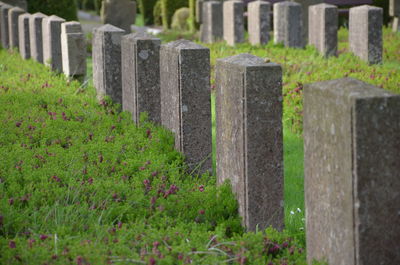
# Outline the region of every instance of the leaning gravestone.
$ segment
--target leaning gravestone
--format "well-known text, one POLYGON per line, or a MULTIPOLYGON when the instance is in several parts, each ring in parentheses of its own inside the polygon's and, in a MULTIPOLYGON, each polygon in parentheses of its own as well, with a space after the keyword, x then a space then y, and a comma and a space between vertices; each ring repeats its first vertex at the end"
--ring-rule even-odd
POLYGON ((22 9, 18 7, 14 7, 9 10, 8 20, 9 28, 9 47, 12 48, 19 48, 19 40, 18 23, 18 17, 26 12, 22 9))
POLYGON ((254 1, 248 4, 248 26, 249 40, 252 45, 267 44, 270 38, 269 33, 270 29, 271 3, 263 1, 259 1, 254 1))
POLYGON ((212 166, 211 158, 212 152, 211 121, 211 98, 210 75, 210 50, 207 48, 186 40, 179 40, 162 45, 160 51, 160 73, 161 95, 161 115, 162 125, 171 130, 175 135, 175 148, 179 151, 183 153, 191 170, 197 173, 212 172, 212 166))
POLYGON ((229 179, 239 204, 239 212, 243 219, 243 224, 251 231, 258 229, 262 230, 270 226, 282 231, 284 225, 283 190, 284 186, 283 165, 282 107, 282 68, 276 63, 267 63, 261 58, 248 54, 242 54, 217 61, 216 73, 216 159, 218 184, 222 184, 225 180, 229 179))
POLYGON ((400 206, 400 96, 354 79, 346 78, 312 84, 306 87, 304 93, 304 136, 305 158, 305 189, 307 256, 310 265, 313 259, 326 261, 330 264, 354 265, 361 264, 400 264, 400 222, 399 218, 400 206))
POLYGON ((18 22, 19 42, 19 52, 22 58, 24 59, 28 59, 31 57, 30 52, 30 44, 29 23, 31 14, 26 13, 18 17, 18 22))
POLYGON ((47 16, 39 12, 30 16, 29 26, 30 38, 31 58, 35 60, 40 63, 43 63, 43 41, 42 24, 42 20, 47 16))
POLYGON ((0 18, 1 38, 1 43, 2 47, 6 49, 9 48, 9 17, 8 19, 9 14, 9 10, 14 7, 7 4, 5 4, 3 3, 0 7, 0 18))
POLYGON ((202 42, 207 43, 212 43, 222 39, 223 37, 223 7, 221 2, 217 1, 207 1, 202 4, 203 8, 202 19, 203 24, 201 25, 200 34, 200 38, 202 42))
POLYGON ((110 24, 116 27, 123 29, 127 33, 131 33, 131 25, 135 23, 136 15, 136 2, 128 0, 103 0, 102 3, 101 15, 103 24, 110 24))
POLYGON ((43 38, 43 58, 45 65, 49 66, 52 70, 61 73, 62 71, 62 64, 61 41, 61 24, 65 22, 65 20, 57 16, 53 15, 46 18, 42 20, 43 38))
POLYGON ((8 4, 12 6, 19 7, 26 11, 27 9, 28 11, 27 4, 27 0, 2 0, 3 3, 8 4))
POLYGON ((302 7, 299 3, 285 1, 285 2, 274 3, 274 9, 273 13, 274 19, 274 44, 283 43, 285 47, 304 48, 305 44, 303 40, 302 29, 302 7))
POLYGON ((244 3, 239 0, 231 0, 223 2, 223 33, 224 39, 228 45, 234 46, 235 44, 244 42, 244 3))

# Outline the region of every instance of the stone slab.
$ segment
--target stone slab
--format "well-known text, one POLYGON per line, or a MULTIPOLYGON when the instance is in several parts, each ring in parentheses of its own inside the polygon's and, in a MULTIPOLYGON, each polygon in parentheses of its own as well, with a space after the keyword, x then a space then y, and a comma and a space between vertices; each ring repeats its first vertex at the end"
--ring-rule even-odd
POLYGON ((394 17, 393 20, 392 31, 395 32, 400 32, 400 18, 398 17, 394 17))
POLYGON ((2 0, 3 3, 8 4, 14 7, 19 7, 26 11, 28 6, 27 5, 27 0, 2 0))
POLYGON ((14 7, 9 10, 9 16, 8 14, 9 23, 8 21, 9 29, 9 47, 12 48, 19 48, 19 38, 18 17, 26 12, 22 9, 18 7, 14 7))
POLYGON ((231 0, 223 2, 223 33, 224 39, 228 45, 234 46, 235 44, 244 42, 244 3, 239 0, 231 0))
POLYGON ((19 42, 19 52, 20 54, 23 59, 27 59, 31 58, 30 51, 31 50, 30 45, 30 39, 29 26, 30 16, 32 16, 28 13, 26 13, 18 17, 18 22, 19 42))
POLYGON ((299 3, 285 1, 274 4, 274 43, 276 44, 283 43, 285 47, 304 48, 305 44, 303 40, 303 28, 302 7, 299 3))
POLYGON ((272 225, 275 229, 282 230, 284 225, 283 188, 283 147, 282 124, 282 67, 274 63, 267 63, 261 58, 248 54, 241 54, 231 57, 218 60, 216 68, 216 148, 217 178, 219 185, 226 180, 230 180, 234 192, 239 202, 239 212, 247 229, 253 231, 257 229, 262 230, 272 225))
POLYGON ((304 47, 308 42, 309 33, 308 35, 309 28, 309 7, 315 5, 319 4, 324 3, 324 0, 291 0, 292 2, 296 2, 302 5, 302 35, 304 43, 303 42, 304 47))
POLYGON ((62 55, 63 73, 68 77, 72 77, 78 79, 83 79, 86 75, 86 48, 85 37, 82 32, 82 28, 79 22, 72 21, 70 22, 65 22, 61 24, 61 47, 62 55))
POLYGON ((61 40, 61 24, 65 22, 65 20, 57 16, 53 15, 43 19, 42 23, 43 35, 43 58, 45 65, 49 66, 51 69, 53 71, 61 73, 62 71, 62 63, 61 40))
POLYGON ((42 24, 42 20, 47 16, 39 12, 34 14, 30 15, 29 28, 30 38, 31 58, 35 60, 40 63, 43 63, 43 39, 42 24))
POLYGON ((202 24, 203 7, 203 2, 204 4, 205 0, 196 0, 196 4, 195 17, 197 23, 202 24))
POLYGON ((103 24, 110 24, 116 27, 123 29, 127 33, 131 33, 131 25, 135 23, 136 15, 136 2, 128 0, 102 0, 102 9, 101 14, 103 24))
POLYGON ((393 17, 400 17, 400 1, 398 0, 389 0, 389 15, 393 17))
POLYGON ((223 7, 221 2, 217 1, 207 1, 203 3, 203 11, 202 20, 203 24, 201 25, 200 36, 201 41, 205 43, 212 43, 223 39, 223 7))
POLYGON ((10 9, 14 7, 11 6, 3 3, 0 8, 0 25, 1 31, 0 29, 1 39, 1 44, 2 48, 7 49, 9 48, 9 21, 8 14, 10 9))
POLYGON ((257 45, 264 44, 268 43, 270 38, 269 34, 270 30, 271 5, 269 2, 261 1, 253 1, 248 4, 248 24, 249 42, 253 45, 257 45))

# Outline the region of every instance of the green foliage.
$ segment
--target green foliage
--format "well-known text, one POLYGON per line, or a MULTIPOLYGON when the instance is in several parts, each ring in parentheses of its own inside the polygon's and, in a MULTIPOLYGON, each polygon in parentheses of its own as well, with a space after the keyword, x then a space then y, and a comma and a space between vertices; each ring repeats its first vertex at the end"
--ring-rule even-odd
POLYGON ((172 19, 171 28, 174 30, 184 31, 188 31, 189 27, 188 21, 189 17, 189 8, 185 7, 184 7, 177 10, 176 11, 172 19))
POLYGON ((188 7, 188 0, 161 0, 162 6, 162 21, 163 26, 165 29, 169 29, 171 25, 173 15, 177 9, 184 7, 188 7))
POLYGON ((162 11, 161 0, 158 0, 155 5, 153 10, 154 24, 155 25, 161 26, 162 24, 162 11))
POLYGON ((140 12, 143 16, 144 24, 147 25, 151 25, 155 22, 154 21, 153 11, 156 4, 157 0, 138 0, 138 1, 140 12))
POLYGON ((28 11, 31 13, 41 12, 47 15, 56 15, 67 20, 77 20, 77 7, 75 1, 67 0, 28 0, 28 11))

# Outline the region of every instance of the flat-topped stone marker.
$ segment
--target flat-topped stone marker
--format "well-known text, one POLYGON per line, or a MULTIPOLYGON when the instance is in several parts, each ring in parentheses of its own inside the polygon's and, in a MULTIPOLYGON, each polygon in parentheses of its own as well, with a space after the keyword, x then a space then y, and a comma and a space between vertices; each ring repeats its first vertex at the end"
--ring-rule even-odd
POLYGON ((160 73, 161 95, 161 115, 162 125, 171 130, 175 135, 175 148, 184 154, 187 162, 191 170, 197 173, 212 172, 212 166, 211 158, 212 152, 211 121, 211 98, 210 75, 210 50, 202 46, 187 40, 180 40, 161 45, 160 54, 160 73))
POLYGON ((40 63, 43 63, 43 39, 42 24, 42 20, 47 16, 39 12, 34 14, 30 15, 29 28, 30 38, 31 58, 33 59, 40 63))
POLYGON ((68 77, 77 78, 75 79, 82 80, 86 75, 86 48, 85 37, 82 31, 81 23, 74 21, 70 22, 65 22, 61 24, 61 45, 62 57, 63 73, 68 77))
POLYGON ((0 7, 0 24, 1 32, 0 30, 1 38, 1 42, 2 48, 7 49, 9 48, 9 38, 10 40, 9 33, 9 10, 14 7, 7 4, 5 4, 3 3, 0 7))
POLYGON ((18 7, 26 11, 27 9, 27 0, 2 0, 3 3, 8 4, 14 7, 18 7))
POLYGON ((328 264, 356 265, 361 264, 400 264, 400 223, 399 219, 400 205, 400 96, 354 79, 347 78, 315 83, 304 88, 304 137, 305 159, 305 195, 306 217, 307 258, 310 264, 313 259, 326 260, 328 264))
POLYGON ((349 21, 349 38, 350 50, 364 61, 368 62, 370 64, 377 64, 382 62, 382 44, 383 10, 382 8, 366 5, 350 8, 349 21))
POLYGON ((124 30, 127 34, 131 32, 131 25, 135 23, 136 15, 136 2, 129 0, 102 0, 102 6, 101 15, 103 24, 110 24, 114 26, 124 30))
POLYGON ((161 112, 160 77, 160 52, 161 40, 145 33, 134 33, 122 37, 121 51, 124 56, 122 56, 122 92, 123 110, 129 111, 132 115, 133 121, 137 124, 139 124, 141 113, 146 112, 149 120, 155 123, 161 124, 161 112))
POLYGON ((20 54, 23 59, 27 59, 31 58, 30 51, 30 39, 29 26, 30 16, 32 16, 28 13, 26 13, 18 17, 18 22, 19 42, 19 52, 20 54))
POLYGON ((270 38, 269 34, 270 28, 271 7, 271 3, 263 1, 253 1, 248 4, 248 24, 249 42, 253 45, 257 45, 264 44, 268 43, 270 38))
POLYGON ((304 48, 305 44, 303 40, 303 27, 302 23, 303 19, 302 12, 302 7, 299 3, 285 1, 274 4, 274 43, 276 44, 283 43, 285 47, 304 48))
POLYGON ((223 2, 223 33, 224 39, 228 45, 234 46, 235 44, 244 42, 244 3, 239 0, 231 0, 223 2))
POLYGON ((121 54, 121 39, 125 32, 124 30, 109 24, 107 24, 93 30, 93 49, 92 53, 93 61, 93 80, 96 90, 98 99, 100 100, 104 98, 105 95, 110 96, 114 103, 122 104, 121 54))
POLYGON ((205 43, 212 43, 223 39, 223 7, 222 2, 218 1, 206 1, 201 5, 203 6, 202 19, 203 24, 201 25, 200 36, 201 41, 205 43))
POLYGON ((25 13, 26 12, 22 9, 18 7, 14 7, 9 10, 9 16, 8 14, 9 24, 9 47, 12 48, 19 48, 19 35, 18 20, 19 16, 25 13))
POLYGON ((282 68, 276 63, 267 63, 261 58, 248 54, 241 54, 231 57, 217 60, 216 69, 216 162, 218 183, 220 184, 229 179, 239 204, 239 212, 247 229, 253 231, 257 229, 262 230, 270 226, 282 231, 284 224, 283 189, 284 187, 283 162, 282 109, 282 68))
POLYGON ((61 24, 65 22, 65 20, 57 16, 53 15, 43 19, 42 23, 43 33, 43 58, 45 65, 49 66, 52 70, 61 73, 62 71, 62 63, 61 40, 61 24))
POLYGON ((206 0, 196 0, 196 1, 195 18, 197 23, 202 24, 203 22, 202 23, 203 9, 203 5, 205 1, 206 0))
POLYGON ((400 1, 398 0, 390 0, 389 3, 389 15, 393 17, 400 17, 400 1))
POLYGON ((324 3, 324 0, 291 0, 292 2, 296 2, 302 5, 302 33, 303 43, 304 47, 308 42, 309 32, 310 25, 309 24, 309 9, 311 6, 319 4, 324 3))

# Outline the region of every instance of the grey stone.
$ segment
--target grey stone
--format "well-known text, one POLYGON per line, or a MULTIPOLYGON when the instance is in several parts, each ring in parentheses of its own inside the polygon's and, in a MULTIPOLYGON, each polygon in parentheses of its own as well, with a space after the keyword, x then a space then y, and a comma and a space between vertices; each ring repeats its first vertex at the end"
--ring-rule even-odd
POLYGON ((204 4, 205 0, 196 0, 196 5, 195 16, 196 22, 201 24, 202 23, 203 7, 203 2, 204 4))
POLYGON ((18 17, 26 12, 22 9, 18 7, 14 7, 9 10, 9 16, 8 14, 9 23, 8 21, 9 27, 9 47, 12 48, 19 48, 19 41, 18 22, 18 17))
POLYGON ((8 4, 15 7, 19 7, 26 11, 27 9, 27 0, 2 0, 3 3, 8 4))
POLYGON ((310 45, 314 45, 322 55, 326 57, 331 56, 336 56, 337 54, 338 36, 337 38, 338 26, 338 9, 335 5, 321 4, 310 6, 309 11, 309 36, 308 41, 310 45))
POLYGON ((124 30, 109 24, 107 24, 98 28, 93 31, 93 49, 92 53, 93 63, 93 80, 97 93, 98 99, 102 99, 105 95, 110 96, 114 103, 122 104, 122 91, 121 68, 121 39, 125 32, 124 30))
POLYGON ((147 112, 149 120, 156 123, 161 124, 161 112, 160 77, 160 52, 161 40, 144 33, 138 33, 136 34, 130 34, 122 37, 121 49, 122 55, 122 100, 123 110, 129 111, 132 115, 134 122, 139 125, 140 113, 147 112))
POLYGON ((30 42, 29 23, 31 14, 26 13, 20 16, 19 16, 18 20, 19 44, 19 52, 21 56, 23 59, 27 59, 31 58, 30 51, 30 42))
POLYGON ((393 19, 393 23, 392 28, 393 28, 393 32, 400 32, 400 18, 398 17, 394 17, 393 19))
POLYGON ((47 16, 43 14, 39 12, 39 13, 32 14, 30 17, 29 25, 30 41, 31 54, 31 58, 39 62, 39 63, 43 63, 43 41, 42 24, 42 20, 47 16))
POLYGON ((400 203, 400 115, 400 96, 353 79, 344 79, 321 82, 309 85, 304 92, 304 135, 305 157, 305 189, 307 258, 310 263, 313 259, 325 260, 330 264, 345 265, 368 264, 400 264, 400 225, 399 221, 400 203))
POLYGON ((85 37, 82 32, 82 28, 79 22, 72 21, 70 22, 65 22, 61 24, 61 45, 62 57, 63 73, 68 77, 72 77, 78 79, 83 79, 86 75, 86 48, 85 37))
POLYGON ((304 48, 305 44, 303 40, 302 29, 303 31, 302 7, 300 4, 292 2, 285 1, 274 4, 274 43, 276 44, 283 43, 285 47, 304 48))
POLYGON ((228 45, 234 46, 235 44, 244 42, 244 3, 239 0, 231 0, 223 2, 223 33, 224 39, 228 45))
POLYGON ((211 99, 210 76, 210 53, 209 49, 184 39, 162 45, 160 51, 160 73, 161 95, 161 115, 162 125, 171 130, 175 135, 175 148, 184 154, 187 162, 191 170, 201 173, 212 170, 211 158, 212 148, 211 125, 211 99))
POLYGON ((1 44, 3 48, 8 49, 9 47, 9 17, 8 19, 9 13, 8 15, 10 8, 11 10, 12 6, 3 3, 0 8, 0 18, 1 38, 1 44))
POLYGON ((370 64, 377 64, 382 62, 382 37, 383 15, 383 10, 384 9, 367 5, 355 7, 350 9, 349 22, 349 36, 350 50, 359 57, 370 64))
POLYGON ((309 32, 309 7, 315 5, 319 4, 324 3, 324 0, 291 0, 292 2, 296 2, 302 5, 302 22, 303 20, 302 29, 302 35, 304 43, 303 42, 304 47, 307 43, 309 35, 308 30, 309 32))
POLYGON ((45 65, 49 66, 52 70, 61 73, 62 71, 62 64, 61 41, 61 24, 65 22, 65 20, 57 16, 53 15, 46 18, 42 20, 43 38, 43 58, 45 65))
POLYGON ((229 179, 239 204, 239 212, 247 229, 253 231, 257 228, 262 230, 271 225, 278 230, 282 230, 284 225, 283 190, 283 147, 282 124, 282 70, 280 66, 274 63, 267 63, 261 58, 248 54, 242 54, 218 60, 216 67, 216 147, 217 177, 218 183, 220 184, 229 179))
POLYGON ((205 43, 212 43, 221 40, 223 37, 223 7, 221 2, 217 1, 207 1, 203 3, 203 12, 202 19, 203 25, 202 23, 200 32, 201 36, 201 41, 205 43))
POLYGON ((248 4, 248 25, 249 41, 252 45, 267 44, 270 38, 269 34, 270 28, 271 6, 270 2, 260 1, 253 1, 248 4))
POLYGON ((135 23, 136 15, 136 2, 128 0, 102 0, 102 24, 110 24, 117 27, 123 29, 127 33, 131 33, 131 25, 135 23))
POLYGON ((390 16, 395 17, 400 17, 400 1, 398 0, 390 0, 389 3, 389 12, 390 16))

